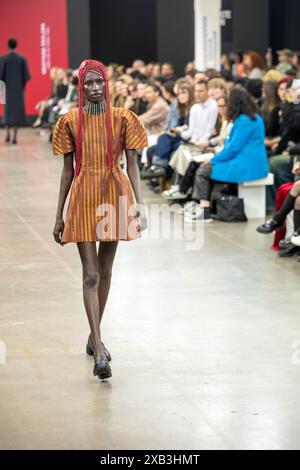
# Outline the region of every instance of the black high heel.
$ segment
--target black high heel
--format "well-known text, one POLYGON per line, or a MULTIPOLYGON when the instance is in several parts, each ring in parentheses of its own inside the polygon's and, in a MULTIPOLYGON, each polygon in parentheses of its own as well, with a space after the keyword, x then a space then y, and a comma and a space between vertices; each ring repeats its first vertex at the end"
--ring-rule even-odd
POLYGON ((96 356, 94 362, 94 368, 93 372, 94 376, 98 376, 99 379, 102 380, 112 377, 112 374, 110 366, 106 357, 107 356, 102 355, 100 356, 96 356))
MULTIPOLYGON (((93 347, 89 341, 88 340, 86 347, 86 353, 91 356, 95 356, 94 355, 95 352, 93 347)), ((108 361, 111 361, 111 355, 107 349, 106 348, 103 342, 102 341, 102 345, 104 349, 105 353, 105 355, 108 361)))

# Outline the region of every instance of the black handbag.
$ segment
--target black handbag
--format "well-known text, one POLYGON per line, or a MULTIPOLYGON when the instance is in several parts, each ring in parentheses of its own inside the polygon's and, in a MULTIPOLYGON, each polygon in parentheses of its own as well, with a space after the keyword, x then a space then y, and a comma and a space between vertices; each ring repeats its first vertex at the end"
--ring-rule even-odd
POLYGON ((243 199, 239 198, 238 196, 232 195, 227 195, 221 194, 217 197, 216 204, 216 219, 221 221, 230 222, 245 222, 248 220, 245 214, 244 207, 244 203, 243 199))

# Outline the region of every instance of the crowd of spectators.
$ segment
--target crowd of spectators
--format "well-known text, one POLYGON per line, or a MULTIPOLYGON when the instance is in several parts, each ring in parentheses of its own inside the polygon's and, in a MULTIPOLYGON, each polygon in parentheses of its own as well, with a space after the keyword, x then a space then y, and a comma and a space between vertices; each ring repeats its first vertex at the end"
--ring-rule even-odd
MULTIPOLYGON (((274 216, 257 229, 260 233, 270 233, 275 230, 282 230, 287 214, 292 211, 294 215, 294 234, 286 240, 283 230, 279 248, 281 256, 290 256, 299 251, 300 239, 300 161, 300 98, 295 87, 300 76, 300 53, 284 49, 278 52, 277 65, 272 64, 274 59, 269 52, 263 57, 255 51, 235 52, 221 56, 220 69, 197 70, 194 62, 189 62, 182 74, 177 74, 170 63, 146 63, 142 60, 135 60, 129 69, 114 63, 108 65, 111 104, 116 107, 123 107, 136 113, 147 128, 149 147, 139 153, 139 163, 142 179, 147 180, 148 187, 170 202, 177 201, 184 203, 180 211, 186 222, 193 222, 199 219, 209 222, 213 221, 212 195, 215 184, 220 183, 235 195, 238 183, 265 178, 270 171, 274 176, 274 185, 266 188, 268 212, 278 209, 274 216), (288 187, 283 200, 281 190, 288 187), (168 187, 162 188, 161 178, 168 187)), ((38 116, 34 126, 51 129, 60 115, 78 106, 77 71, 54 68, 50 72, 51 86, 50 96, 37 104, 38 116)))

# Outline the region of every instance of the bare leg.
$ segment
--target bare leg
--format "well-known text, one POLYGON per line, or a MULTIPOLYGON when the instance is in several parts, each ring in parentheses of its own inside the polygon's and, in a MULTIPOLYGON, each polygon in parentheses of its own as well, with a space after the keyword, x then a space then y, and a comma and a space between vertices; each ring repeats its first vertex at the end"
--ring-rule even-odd
POLYGON ((99 307, 98 290, 100 278, 98 270, 98 260, 96 246, 96 242, 81 242, 77 244, 83 268, 83 295, 84 303, 89 323, 93 342, 95 350, 95 356, 105 355, 104 349, 101 342, 100 325, 99 307))
POLYGON ((98 291, 99 303, 99 307, 100 323, 103 316, 105 307, 110 289, 113 263, 118 245, 118 241, 114 242, 100 242, 98 252, 98 269, 100 277, 100 281, 98 291))
POLYGON ((104 312, 111 284, 112 268, 116 252, 118 245, 118 241, 114 241, 110 242, 100 242, 98 252, 98 271, 100 280, 98 288, 99 310, 99 329, 104 312))

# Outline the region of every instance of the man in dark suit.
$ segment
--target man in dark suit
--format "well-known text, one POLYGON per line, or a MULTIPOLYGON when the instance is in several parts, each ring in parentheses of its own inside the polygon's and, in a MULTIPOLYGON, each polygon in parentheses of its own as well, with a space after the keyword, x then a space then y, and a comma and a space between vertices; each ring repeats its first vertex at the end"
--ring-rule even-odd
POLYGON ((14 131, 12 143, 17 144, 17 132, 19 126, 25 123, 25 115, 24 94, 26 82, 31 78, 26 58, 16 52, 17 42, 15 39, 9 39, 8 43, 9 53, 0 58, 0 79, 5 83, 6 89, 6 103, 4 109, 4 124, 5 122, 7 132, 6 137, 6 142, 10 142, 10 127, 14 127, 14 131))

